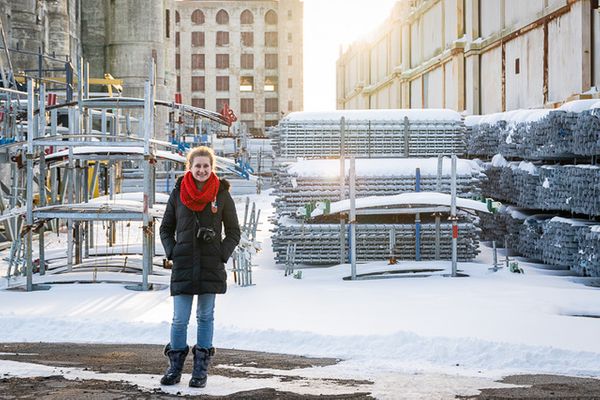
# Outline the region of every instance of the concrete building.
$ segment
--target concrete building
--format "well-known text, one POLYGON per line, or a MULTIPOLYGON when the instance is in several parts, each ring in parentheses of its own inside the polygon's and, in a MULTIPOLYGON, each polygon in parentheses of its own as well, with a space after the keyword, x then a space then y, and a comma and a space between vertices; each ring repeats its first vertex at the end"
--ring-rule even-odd
POLYGON ((586 97, 600 86, 600 15, 597 0, 402 0, 397 2, 390 15, 371 38, 353 44, 340 55, 337 64, 337 109, 384 108, 449 108, 474 114, 484 114, 521 108, 552 107, 571 98, 586 97))
MULTIPOLYGON (((80 40, 79 36, 80 26, 80 0, 65 0, 49 1, 27 0, 0 0, 0 16, 7 39, 10 48, 25 51, 11 53, 11 59, 16 73, 27 71, 31 73, 39 68, 39 64, 37 55, 40 51, 45 56, 55 56, 59 60, 75 59, 80 52, 80 40)), ((47 61, 42 68, 56 68, 60 67, 60 62, 51 62, 50 66, 47 61)))
POLYGON ((175 37, 176 53, 174 57, 177 76, 177 91, 181 93, 185 103, 219 112, 225 102, 234 111, 240 121, 248 126, 251 132, 261 135, 266 127, 276 125, 281 117, 289 112, 303 110, 303 3, 298 0, 255 0, 239 1, 183 0, 176 2, 175 23, 175 37))

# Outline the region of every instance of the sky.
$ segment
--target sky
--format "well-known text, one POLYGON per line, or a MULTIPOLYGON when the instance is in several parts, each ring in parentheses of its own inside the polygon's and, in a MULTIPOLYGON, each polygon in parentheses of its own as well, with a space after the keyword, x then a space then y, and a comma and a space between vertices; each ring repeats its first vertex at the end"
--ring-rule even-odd
POLYGON ((304 111, 324 111, 336 109, 336 87, 335 64, 339 54, 341 45, 347 45, 367 35, 381 24, 389 15, 396 0, 304 0, 304 111))

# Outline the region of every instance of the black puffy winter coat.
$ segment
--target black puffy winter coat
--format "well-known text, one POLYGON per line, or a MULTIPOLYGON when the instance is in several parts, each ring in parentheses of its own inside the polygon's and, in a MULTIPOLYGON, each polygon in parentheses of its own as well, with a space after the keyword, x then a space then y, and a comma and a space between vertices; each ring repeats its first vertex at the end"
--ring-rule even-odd
POLYGON ((172 296, 185 294, 225 293, 227 276, 224 265, 232 254, 240 239, 240 229, 234 202, 229 192, 230 183, 221 178, 219 191, 217 195, 217 213, 212 213, 210 203, 200 212, 194 212, 186 207, 180 200, 180 185, 183 178, 179 178, 170 196, 160 228, 160 235, 167 259, 173 261, 170 290, 172 296), (200 227, 211 228, 216 232, 216 236, 213 240, 207 241, 197 237, 197 233, 200 227), (225 238, 221 240, 223 225, 225 229, 225 238))

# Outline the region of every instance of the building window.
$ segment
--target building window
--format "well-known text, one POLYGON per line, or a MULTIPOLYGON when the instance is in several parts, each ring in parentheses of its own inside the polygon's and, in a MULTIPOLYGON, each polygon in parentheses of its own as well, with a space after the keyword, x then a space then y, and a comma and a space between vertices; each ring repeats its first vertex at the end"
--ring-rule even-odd
POLYGON ((223 108, 225 104, 229 105, 229 99, 227 98, 216 99, 216 110, 221 111, 223 108))
POLYGON ((292 42, 292 34, 291 32, 287 34, 287 40, 288 42, 292 42))
POLYGON ((216 45, 219 46, 225 46, 229 44, 229 32, 225 31, 217 31, 216 34, 216 45))
POLYGON ((276 54, 265 54, 265 68, 268 69, 277 69, 278 67, 278 55, 276 54))
POLYGON ((175 35, 175 43, 176 47, 179 47, 180 43, 180 32, 176 32, 175 35))
POLYGON ((292 56, 290 56, 292 55, 288 56, 288 66, 291 66, 292 64, 292 56))
POLYGON ((203 98, 192 98, 192 106, 194 107, 201 108, 205 108, 205 99, 203 98))
POLYGON ((221 69, 229 68, 229 55, 227 54, 216 54, 216 68, 221 69))
POLYGON ((217 76, 216 79, 216 90, 219 91, 229 91, 229 76, 217 76))
POLYGON ((216 20, 217 24, 224 25, 229 23, 229 15, 226 10, 220 9, 222 10, 219 10, 216 16, 216 20))
POLYGON ((254 99, 243 99, 245 98, 241 99, 241 113, 253 113, 254 111, 254 99))
POLYGON ((265 32, 265 46, 270 47, 277 47, 278 43, 278 33, 276 32, 265 32))
POLYGON ((240 79, 240 92, 252 92, 253 90, 254 82, 254 78, 251 76, 242 76, 240 79))
POLYGON ((203 77, 197 77, 195 76, 191 78, 192 87, 192 91, 205 91, 205 78, 203 77))
POLYGON ((288 78, 288 86, 286 87, 291 88, 293 87, 293 82, 292 78, 288 78))
POLYGON ((166 38, 170 38, 170 11, 171 10, 167 9, 165 11, 165 30, 166 38))
POLYGON ((276 98, 269 98, 265 99, 265 112, 278 112, 278 99, 276 98))
POLYGON ((191 17, 192 24, 198 25, 203 24, 204 24, 205 20, 205 18, 204 13, 200 10, 196 9, 192 14, 191 17))
POLYGON ((275 11, 271 10, 269 10, 265 15, 265 23, 268 25, 276 25, 277 23, 277 15, 275 11))
POLYGON ((176 69, 180 69, 180 54, 176 53, 178 54, 175 54, 175 67, 176 69))
POLYGON ((241 70, 242 69, 253 69, 254 67, 254 55, 252 54, 241 54, 240 61, 241 70))
POLYGON ((291 101, 288 101, 288 112, 294 111, 293 110, 293 101, 289 100, 291 101))
POLYGON ((176 11, 175 14, 175 20, 176 24, 179 24, 180 22, 180 15, 178 11, 176 11))
POLYGON ((191 35, 192 41, 192 47, 204 47, 205 45, 205 33, 203 32, 192 32, 192 37, 191 35))
POLYGON ((287 14, 288 16, 288 20, 291 20, 292 18, 292 10, 288 10, 287 14))
POLYGON ((521 59, 517 58, 515 60, 515 74, 520 74, 520 60, 521 59))
POLYGON ((265 78, 264 92, 272 92, 277 90, 278 77, 274 76, 269 76, 265 78))
POLYGON ((240 18, 240 23, 243 24, 253 24, 254 20, 254 18, 252 12, 248 10, 245 10, 241 13, 240 18))
POLYGON ((192 70, 204 70, 205 68, 205 55, 203 54, 192 54, 191 57, 191 66, 192 70))
POLYGON ((180 76, 177 76, 176 79, 176 90, 177 92, 181 92, 181 80, 180 76))
POLYGON ((254 39, 253 32, 241 32, 241 41, 243 46, 248 47, 252 47, 254 44, 254 39))

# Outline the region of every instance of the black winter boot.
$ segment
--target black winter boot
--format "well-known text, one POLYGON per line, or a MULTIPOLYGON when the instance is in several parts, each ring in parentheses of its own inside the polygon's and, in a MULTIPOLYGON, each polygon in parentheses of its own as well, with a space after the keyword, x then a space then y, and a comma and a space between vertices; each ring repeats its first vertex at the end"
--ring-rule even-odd
POLYGON ((194 356, 194 361, 192 377, 189 383, 189 386, 192 387, 202 388, 206 386, 207 380, 207 372, 209 364, 211 360, 215 353, 215 348, 206 349, 195 346, 191 349, 194 356))
POLYGON ((189 352, 189 346, 182 350, 172 350, 170 344, 166 344, 164 351, 164 355, 168 357, 170 365, 164 376, 161 379, 161 385, 173 385, 180 382, 181 375, 186 357, 189 352))

